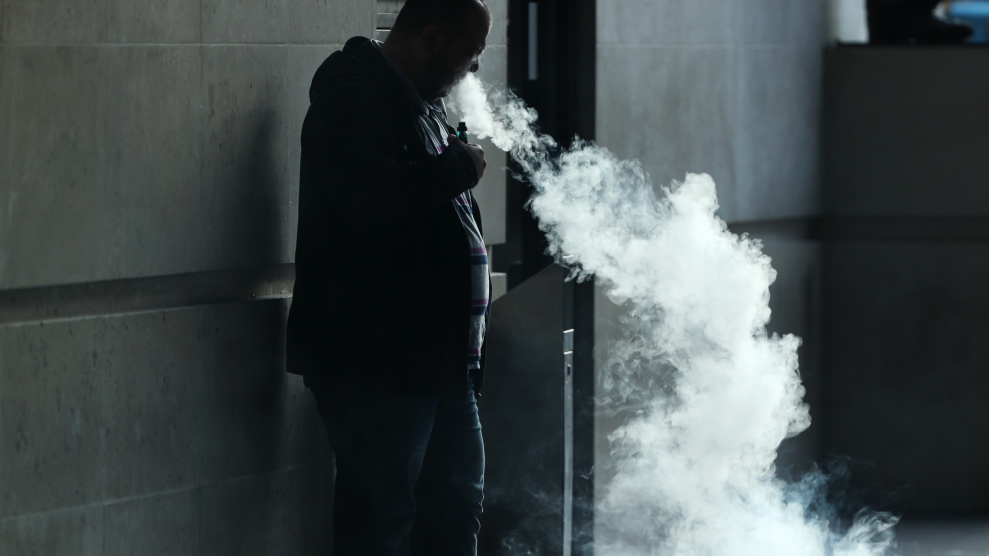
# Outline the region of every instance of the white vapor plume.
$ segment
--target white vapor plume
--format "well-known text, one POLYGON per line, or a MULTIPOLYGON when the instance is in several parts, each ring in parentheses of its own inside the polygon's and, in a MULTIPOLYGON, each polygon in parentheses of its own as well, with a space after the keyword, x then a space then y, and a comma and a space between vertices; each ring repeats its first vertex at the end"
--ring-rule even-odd
POLYGON ((451 103, 476 138, 490 138, 496 146, 510 153, 533 188, 530 207, 549 239, 549 251, 579 279, 593 275, 613 299, 623 300, 629 311, 624 338, 611 353, 613 363, 602 380, 608 397, 633 410, 631 418, 610 437, 617 472, 595 510, 597 519, 615 534, 598 535, 594 551, 605 556, 881 556, 892 551, 894 518, 888 514, 860 513, 848 531, 836 531, 825 515, 810 511, 814 488, 792 488, 774 476, 774 460, 781 441, 808 428, 810 420, 798 371, 798 337, 768 335, 769 288, 777 275, 758 241, 734 235, 716 214, 718 206, 714 181, 706 174, 690 174, 657 193, 638 162, 621 160, 606 149, 580 140, 565 150, 533 127, 537 114, 509 93, 489 91, 471 74, 452 94, 451 103))

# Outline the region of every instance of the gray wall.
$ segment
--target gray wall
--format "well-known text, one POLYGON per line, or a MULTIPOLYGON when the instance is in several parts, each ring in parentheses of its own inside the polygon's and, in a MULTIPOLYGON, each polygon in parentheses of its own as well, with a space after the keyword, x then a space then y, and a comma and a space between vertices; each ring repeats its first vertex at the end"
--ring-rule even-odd
MULTIPOLYGON (((805 339, 800 357, 809 399, 816 408, 820 271, 820 245, 805 238, 806 219, 820 212, 819 153, 822 47, 828 35, 826 2, 818 0, 599 0, 597 10, 597 86, 596 113, 597 141, 623 157, 640 159, 657 187, 682 179, 687 171, 711 173, 717 184, 721 208, 719 214, 738 232, 746 231, 765 240, 765 249, 772 257, 779 276, 772 289, 773 331, 796 333, 805 339)), ((596 357, 599 369, 607 358, 608 343, 620 332, 615 323, 620 310, 600 292, 595 301, 596 325, 596 357)), ((783 448, 782 466, 804 466, 815 455, 817 427, 783 448)), ((597 487, 607 482, 609 451, 606 435, 619 424, 599 415, 596 425, 597 487)))
POLYGON ((300 132, 310 78, 320 61, 351 35, 374 33, 374 0, 240 2, 225 0, 164 0, 156 2, 3 0, 0 6, 0 346, 0 555, 174 554, 314 554, 328 543, 332 463, 314 407, 299 378, 283 373, 283 333, 292 276, 300 132))
POLYGON ((825 6, 823 0, 599 0, 597 9, 598 27, 597 140, 620 155, 641 160, 657 185, 681 178, 687 171, 711 173, 718 186, 722 217, 731 222, 801 217, 817 213, 819 206, 817 168, 822 46, 825 39, 825 6))

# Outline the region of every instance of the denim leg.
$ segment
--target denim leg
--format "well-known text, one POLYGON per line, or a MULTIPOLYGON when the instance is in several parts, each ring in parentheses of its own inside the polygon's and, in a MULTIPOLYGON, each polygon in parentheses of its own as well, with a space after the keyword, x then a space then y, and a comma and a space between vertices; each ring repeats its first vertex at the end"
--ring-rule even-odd
POLYGON ((412 528, 416 512, 416 503, 413 491, 418 479, 435 419, 439 397, 408 396, 367 389, 315 385, 313 391, 336 458, 336 474, 334 498, 334 556, 395 556, 403 540, 412 528))
POLYGON ((418 482, 414 488, 418 508, 410 540, 412 556, 476 556, 477 536, 480 526, 478 518, 482 510, 484 462, 484 448, 474 395, 472 386, 466 396, 458 400, 443 399, 438 404, 435 422, 418 482))

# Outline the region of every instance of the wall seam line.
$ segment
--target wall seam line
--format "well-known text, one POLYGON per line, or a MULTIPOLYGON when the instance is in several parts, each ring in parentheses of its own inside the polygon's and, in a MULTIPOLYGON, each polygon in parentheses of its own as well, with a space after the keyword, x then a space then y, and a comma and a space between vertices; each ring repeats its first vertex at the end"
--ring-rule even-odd
POLYGON ((18 289, 0 290, 0 326, 42 322, 63 322, 110 315, 137 314, 225 303, 291 298, 294 285, 295 269, 293 263, 243 269, 229 269, 193 273, 99 281, 18 289))
POLYGON ((318 468, 321 464, 316 462, 286 467, 286 468, 263 472, 241 475, 207 483, 200 483, 193 485, 168 489, 137 495, 112 498, 87 503, 7 516, 0 519, 0 523, 23 519, 37 518, 57 513, 88 509, 99 509, 107 506, 149 499, 159 496, 187 493, 200 490, 205 486, 220 485, 240 480, 256 478, 310 468, 318 468))

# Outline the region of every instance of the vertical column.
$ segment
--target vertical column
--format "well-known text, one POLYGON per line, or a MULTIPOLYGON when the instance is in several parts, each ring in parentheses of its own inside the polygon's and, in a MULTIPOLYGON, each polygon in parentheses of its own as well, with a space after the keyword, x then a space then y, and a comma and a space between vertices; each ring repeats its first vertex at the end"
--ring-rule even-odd
POLYGON ((573 356, 574 342, 574 329, 563 331, 563 398, 564 402, 563 421, 564 450, 563 467, 563 556, 571 556, 573 537, 573 496, 574 456, 574 393, 573 384, 574 360, 573 356))

